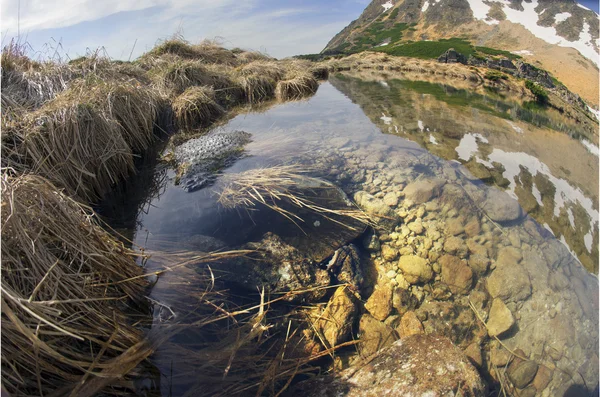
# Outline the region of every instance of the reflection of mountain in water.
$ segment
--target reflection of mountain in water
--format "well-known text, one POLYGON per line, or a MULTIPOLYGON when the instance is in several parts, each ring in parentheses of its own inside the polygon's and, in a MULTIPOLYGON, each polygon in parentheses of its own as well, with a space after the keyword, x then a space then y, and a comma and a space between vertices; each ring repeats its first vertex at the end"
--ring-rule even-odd
POLYGON ((597 147, 586 140, 577 140, 585 137, 596 140, 594 136, 553 110, 540 109, 527 103, 492 92, 486 94, 435 83, 394 79, 386 76, 369 80, 340 75, 330 80, 333 85, 362 107, 366 115, 385 132, 399 135, 416 142, 437 156, 462 162, 472 174, 472 178, 504 188, 519 201, 523 208, 567 245, 588 269, 597 272, 598 254, 598 166, 597 147))

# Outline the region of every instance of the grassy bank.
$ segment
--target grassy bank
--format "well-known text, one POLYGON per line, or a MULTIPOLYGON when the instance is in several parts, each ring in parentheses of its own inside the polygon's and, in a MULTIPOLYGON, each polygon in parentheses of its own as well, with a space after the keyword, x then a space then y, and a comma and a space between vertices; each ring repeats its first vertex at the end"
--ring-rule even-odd
MULTIPOLYGON (((2 51, 2 240, 3 262, 2 287, 2 385, 12 395, 92 395, 98 392, 117 394, 133 390, 132 378, 139 374, 140 365, 164 337, 180 331, 166 330, 161 336, 147 337, 141 327, 151 324, 152 318, 145 296, 147 274, 136 262, 140 255, 123 246, 98 221, 90 206, 98 202, 135 171, 135 160, 164 134, 176 130, 201 132, 234 107, 252 105, 271 99, 288 100, 312 95, 318 87, 317 78, 326 76, 327 71, 306 61, 288 60, 279 61, 258 52, 225 49, 210 41, 194 45, 176 38, 162 43, 133 62, 114 61, 95 54, 65 63, 39 62, 28 58, 20 46, 10 45, 2 51)), ((196 285, 207 292, 198 303, 197 312, 191 324, 198 328, 237 317, 223 309, 215 313, 214 279, 203 277, 196 285)), ((224 370, 234 355, 230 350, 228 356, 215 358, 214 365, 224 370)), ((238 327, 247 327, 250 312, 243 311, 238 327)), ((191 258, 167 258, 171 262, 184 263, 191 258)), ((252 365, 264 371, 271 361, 264 361, 263 367, 252 365)), ((195 264, 213 258, 195 258, 195 264)), ((228 327, 239 336, 241 328, 228 327)))

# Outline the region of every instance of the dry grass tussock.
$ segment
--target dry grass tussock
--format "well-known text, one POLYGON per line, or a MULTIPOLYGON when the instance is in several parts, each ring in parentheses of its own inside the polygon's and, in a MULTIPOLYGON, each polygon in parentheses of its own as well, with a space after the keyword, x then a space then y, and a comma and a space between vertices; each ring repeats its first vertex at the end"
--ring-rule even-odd
POLYGON ((172 97, 180 94, 188 88, 194 86, 208 86, 218 89, 228 88, 234 85, 230 75, 230 69, 226 66, 221 66, 206 64, 200 61, 184 59, 172 55, 168 55, 157 59, 153 66, 148 72, 154 86, 165 96, 172 97))
POLYGON ((190 130, 199 127, 205 127, 217 119, 224 113, 224 109, 220 105, 215 102, 215 93, 213 89, 209 87, 199 86, 195 86, 187 89, 173 101, 173 109, 177 123, 180 128, 190 130))
POLYGON ((181 37, 176 36, 161 43, 154 48, 142 57, 142 59, 147 58, 159 57, 166 54, 173 54, 185 59, 192 59, 201 61, 206 63, 234 66, 240 65, 240 61, 235 53, 222 47, 215 41, 205 40, 198 44, 192 44, 188 42, 181 37))
POLYGON ((250 170, 241 173, 224 175, 222 179, 225 184, 219 195, 218 202, 225 208, 243 207, 250 209, 262 204, 279 213, 299 226, 305 221, 292 211, 283 207, 282 204, 288 204, 297 209, 301 209, 320 214, 324 217, 342 226, 353 228, 339 218, 351 219, 364 224, 372 224, 370 217, 357 207, 348 202, 341 208, 332 208, 317 202, 318 191, 328 190, 338 196, 338 201, 347 201, 345 195, 334 185, 321 179, 311 177, 306 174, 311 170, 302 170, 298 165, 282 165, 250 170))
POLYGON ((154 138, 154 122, 157 116, 159 101, 150 90, 133 83, 106 81, 88 78, 71 83, 70 88, 34 112, 25 114, 23 118, 8 128, 3 137, 3 164, 13 167, 19 172, 30 171, 46 177, 71 195, 89 202, 100 198, 118 182, 132 171, 134 154, 147 148, 154 138))
POLYGON ((312 95, 318 90, 318 83, 310 72, 302 72, 289 79, 283 80, 278 82, 275 93, 277 98, 282 101, 298 99, 312 95))
POLYGON ((37 176, 29 175, 13 178, 4 174, 1 181, 2 203, 2 298, 2 384, 13 395, 44 395, 68 385, 74 386, 108 367, 112 359, 143 339, 142 332, 133 326, 123 311, 128 301, 139 301, 147 284, 144 278, 135 278, 143 272, 135 263, 132 254, 95 223, 91 211, 58 191, 52 184, 37 176))

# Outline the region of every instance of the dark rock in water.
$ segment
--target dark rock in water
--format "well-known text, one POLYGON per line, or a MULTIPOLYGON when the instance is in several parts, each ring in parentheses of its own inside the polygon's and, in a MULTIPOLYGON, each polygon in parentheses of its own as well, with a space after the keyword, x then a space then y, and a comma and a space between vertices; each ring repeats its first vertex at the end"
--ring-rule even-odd
MULTIPOLYGON (((327 287, 330 283, 330 277, 328 272, 315 266, 311 260, 305 256, 298 250, 282 241, 276 234, 266 233, 261 241, 246 244, 240 248, 254 250, 256 251, 245 256, 224 260, 210 265, 216 277, 220 280, 237 284, 248 290, 255 292, 263 287, 270 292, 282 292, 297 291, 319 287, 327 287)), ((289 298, 295 300, 313 301, 325 297, 326 289, 318 289, 302 295, 289 298)))
POLYGON ((486 392, 486 386, 477 371, 462 352, 446 338, 430 335, 412 335, 398 341, 388 348, 381 351, 371 360, 355 364, 337 376, 325 376, 301 382, 290 389, 286 396, 326 397, 343 396, 347 397, 378 396, 402 397, 407 396, 483 396, 486 392))
MULTIPOLYGON (((367 226, 354 218, 333 214, 320 214, 308 209, 295 207, 282 201, 277 204, 293 213, 304 221, 295 225, 290 222, 286 222, 281 215, 276 214, 282 221, 277 223, 272 230, 287 243, 301 251, 305 255, 316 263, 320 263, 332 257, 337 249, 362 236, 367 226)), ((346 194, 339 188, 326 181, 318 185, 319 178, 307 178, 302 188, 309 192, 311 202, 316 205, 331 210, 347 210, 356 208, 346 194)))
POLYGON ((250 134, 243 131, 234 131, 225 133, 216 133, 190 140, 175 148, 175 156, 180 168, 179 184, 187 191, 195 191, 215 182, 217 172, 233 164, 243 153, 244 145, 250 142, 250 134))
POLYGON ((339 283, 349 284, 354 292, 359 292, 364 280, 361 266, 359 253, 356 247, 352 244, 342 247, 336 251, 327 265, 327 269, 332 273, 337 275, 337 279, 339 283))
POLYGON ((467 64, 467 58, 462 54, 458 52, 453 48, 448 49, 448 50, 438 57, 438 62, 445 63, 458 63, 467 64))

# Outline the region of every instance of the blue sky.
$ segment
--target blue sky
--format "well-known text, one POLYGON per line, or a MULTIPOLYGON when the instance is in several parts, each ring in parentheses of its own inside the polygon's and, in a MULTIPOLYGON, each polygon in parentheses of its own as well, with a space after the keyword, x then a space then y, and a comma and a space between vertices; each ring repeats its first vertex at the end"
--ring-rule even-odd
MULTIPOLYGON (((180 32, 190 41, 196 42, 205 38, 219 38, 225 46, 259 50, 279 58, 297 54, 319 52, 331 37, 359 15, 370 0, 285 0, 61 0, 1 0, 1 19, 2 45, 6 45, 18 30, 36 52, 42 56, 52 56, 60 43, 58 54, 67 54, 72 58, 85 54, 86 50, 103 47, 111 57, 121 59, 135 58, 152 47, 158 41, 180 32)), ((582 0, 582 4, 598 12, 598 0, 582 0)))
MULTIPOLYGON (((205 38, 211 39, 220 38, 225 46, 265 51, 276 58, 305 53, 320 52, 329 39, 352 20, 357 18, 370 0, 334 0, 326 2, 319 0, 242 0, 65 0, 59 1, 37 0, 20 0, 20 31, 34 50, 43 55, 52 55, 59 41, 62 47, 61 53, 67 53, 72 58, 85 53, 87 48, 94 49, 103 46, 112 58, 128 59, 133 47, 133 58, 153 47, 156 42, 179 32, 189 41, 196 42, 205 38)), ((1 0, 2 44, 6 45, 18 30, 18 0, 1 0)))

